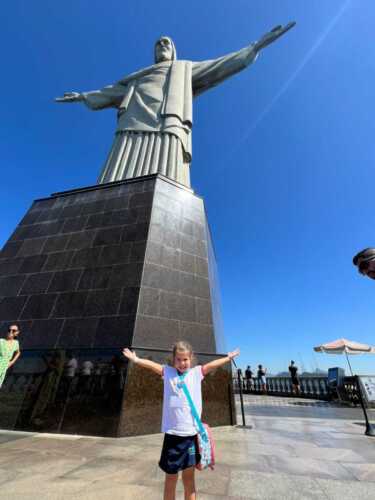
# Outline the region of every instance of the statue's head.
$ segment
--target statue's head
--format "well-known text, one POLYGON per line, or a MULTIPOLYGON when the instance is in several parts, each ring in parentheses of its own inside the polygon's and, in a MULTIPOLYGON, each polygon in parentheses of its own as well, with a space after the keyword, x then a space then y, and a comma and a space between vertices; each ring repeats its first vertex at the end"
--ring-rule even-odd
POLYGON ((168 61, 177 59, 175 46, 172 39, 166 36, 161 36, 155 45, 155 62, 158 63, 164 61, 168 61))

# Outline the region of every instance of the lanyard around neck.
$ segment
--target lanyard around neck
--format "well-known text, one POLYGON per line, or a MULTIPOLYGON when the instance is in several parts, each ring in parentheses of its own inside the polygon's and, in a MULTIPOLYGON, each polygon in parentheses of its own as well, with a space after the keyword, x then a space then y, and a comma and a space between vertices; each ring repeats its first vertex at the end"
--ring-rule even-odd
POLYGON ((193 418, 194 418, 198 426, 199 431, 202 436, 202 437, 207 436, 206 430, 205 429, 199 416, 189 391, 184 380, 188 372, 183 373, 185 374, 179 375, 179 379, 180 381, 178 385, 178 387, 182 389, 190 406, 193 418))

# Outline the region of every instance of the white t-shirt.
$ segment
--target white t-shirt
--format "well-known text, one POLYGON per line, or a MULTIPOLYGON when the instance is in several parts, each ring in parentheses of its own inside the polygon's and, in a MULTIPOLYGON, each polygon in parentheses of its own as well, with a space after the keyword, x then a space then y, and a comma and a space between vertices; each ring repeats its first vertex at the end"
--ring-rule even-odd
MULTIPOLYGON (((168 366, 163 366, 164 391, 163 402, 162 427, 161 432, 181 436, 191 436, 197 434, 197 426, 191 412, 192 411, 182 388, 177 388, 180 381, 178 373, 175 368, 168 366)), ((198 365, 188 371, 187 375, 183 379, 188 389, 197 411, 199 417, 201 417, 202 407, 202 403, 201 382, 203 378, 202 370, 202 366, 198 365)))

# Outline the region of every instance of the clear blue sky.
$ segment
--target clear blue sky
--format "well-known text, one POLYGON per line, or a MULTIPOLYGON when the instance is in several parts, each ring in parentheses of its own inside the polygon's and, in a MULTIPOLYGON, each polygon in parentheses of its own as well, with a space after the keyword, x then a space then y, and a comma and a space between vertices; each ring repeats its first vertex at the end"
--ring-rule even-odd
MULTIPOLYGON (((206 0, 141 2, 68 0, 61 2, 14 0, 3 5, 0 38, 2 53, 0 158, 2 163, 0 244, 4 243, 33 200, 57 191, 94 184, 112 140, 115 123, 115 111, 91 112, 82 105, 57 105, 52 99, 68 90, 94 90, 152 62, 154 42, 162 33, 174 37, 179 58, 197 60, 210 59, 243 47, 276 25, 295 20, 298 25, 280 41, 265 50, 253 66, 197 99, 194 111, 192 182, 196 192, 204 196, 215 243, 221 282, 224 323, 228 347, 241 346, 241 365, 262 363, 274 372, 285 369, 292 357, 306 368, 344 366, 344 358, 313 354, 312 346, 341 337, 375 344, 375 283, 358 275, 350 259, 361 248, 375 245, 374 176, 375 151, 374 126, 375 50, 374 30, 375 4, 372 0, 350 1, 338 0, 306 2, 270 0, 206 0)), ((375 357, 361 356, 351 360, 359 373, 375 373, 375 357)))

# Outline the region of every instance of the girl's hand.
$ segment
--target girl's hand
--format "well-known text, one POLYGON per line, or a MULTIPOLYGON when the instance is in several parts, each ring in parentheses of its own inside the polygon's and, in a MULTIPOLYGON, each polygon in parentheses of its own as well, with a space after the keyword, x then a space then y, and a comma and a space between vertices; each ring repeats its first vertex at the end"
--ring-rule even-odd
POLYGON ((132 362, 137 363, 137 362, 139 359, 136 354, 135 351, 131 351, 130 349, 126 348, 124 348, 123 351, 122 350, 124 356, 132 362))
POLYGON ((237 349, 231 352, 230 353, 229 351, 227 355, 230 360, 232 360, 240 354, 240 351, 237 347, 237 349))

